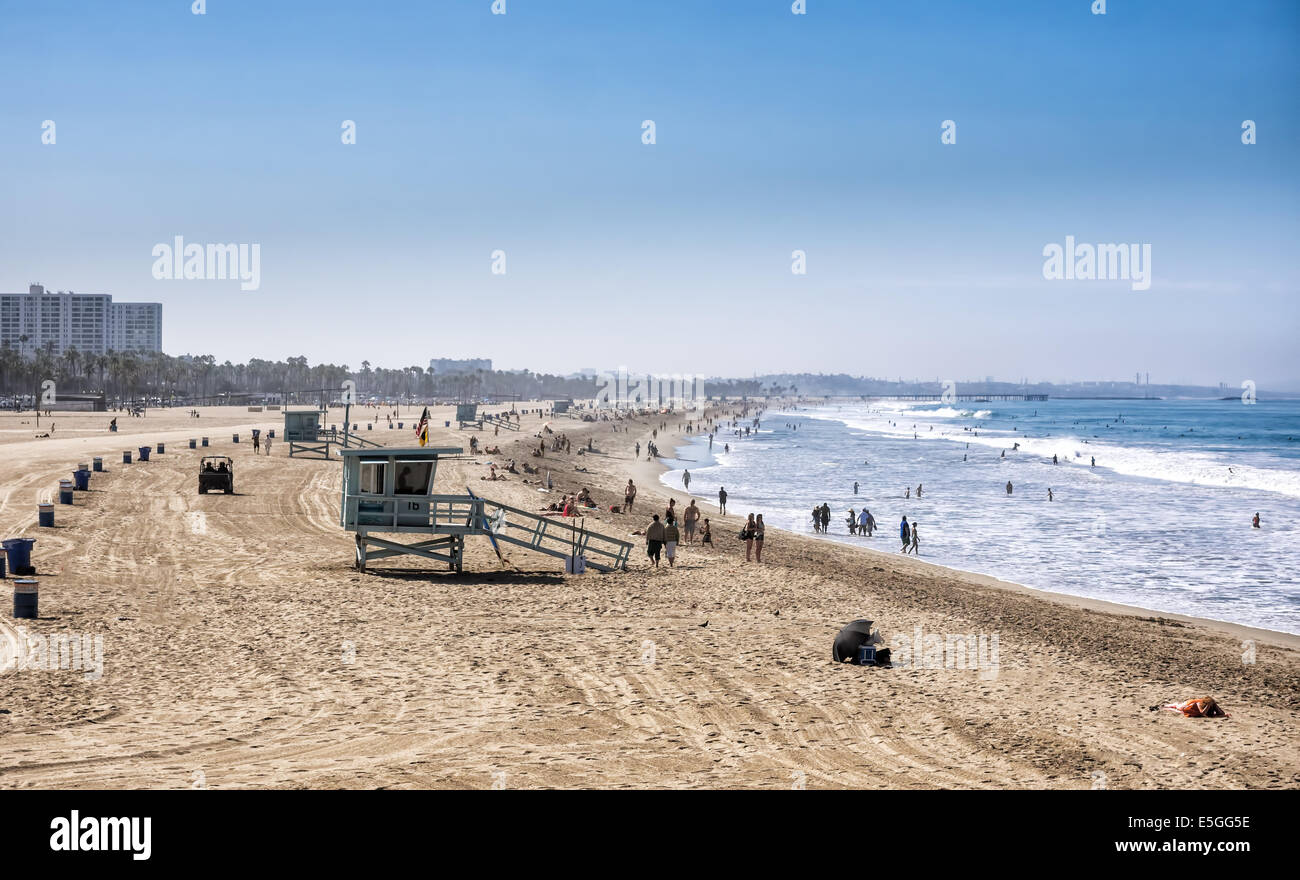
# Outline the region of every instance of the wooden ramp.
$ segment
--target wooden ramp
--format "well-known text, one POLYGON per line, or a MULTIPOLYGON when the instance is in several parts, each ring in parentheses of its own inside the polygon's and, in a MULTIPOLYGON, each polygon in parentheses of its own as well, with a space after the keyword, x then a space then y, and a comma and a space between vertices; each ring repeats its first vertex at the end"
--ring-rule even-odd
POLYGON ((512 420, 498 416, 485 415, 483 418, 483 424, 489 426, 497 426, 506 428, 508 430, 519 431, 521 425, 512 420))
POLYGON ((625 568, 633 545, 630 542, 582 529, 571 518, 567 520, 545 517, 483 498, 482 502, 482 524, 496 539, 564 560, 574 553, 586 557, 586 565, 603 572, 607 572, 625 568))

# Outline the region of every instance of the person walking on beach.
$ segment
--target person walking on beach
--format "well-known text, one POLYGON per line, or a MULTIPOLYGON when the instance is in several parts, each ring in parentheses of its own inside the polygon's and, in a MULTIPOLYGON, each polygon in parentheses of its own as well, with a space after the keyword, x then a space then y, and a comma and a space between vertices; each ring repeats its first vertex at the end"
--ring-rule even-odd
POLYGON ((631 513, 637 490, 632 479, 629 479, 625 490, 625 512, 631 513))
POLYGON ((756 519, 755 524, 754 538, 755 560, 758 564, 762 562, 762 557, 763 545, 765 534, 765 527, 762 514, 759 514, 756 519))
POLYGON ((636 457, 639 458, 640 454, 641 445, 638 440, 635 445, 636 457))
POLYGON ((677 546, 679 539, 679 531, 674 518, 670 516, 667 520, 664 529, 665 552, 670 568, 674 567, 675 558, 677 546))
POLYGON ((725 487, 720 487, 718 495, 719 501, 719 507, 720 515, 726 516, 726 511, 727 495, 725 487))
POLYGON ((756 528, 754 514, 750 513, 748 517, 747 521, 740 534, 741 539, 744 541, 746 548, 746 562, 751 561, 752 557, 754 537, 756 528))
POLYGON ((919 555, 919 538, 917 524, 913 521, 911 528, 911 539, 910 550, 914 555, 919 555))
POLYGON ((697 522, 700 516, 700 512, 693 498, 683 512, 683 523, 686 539, 688 543, 694 543, 694 539, 697 522))
POLYGON ((691 478, 690 474, 688 469, 684 469, 682 478, 683 482, 684 490, 688 491, 691 478))
POLYGON ((821 532, 820 506, 815 506, 812 510, 812 520, 815 534, 821 532))
POLYGON ((823 533, 829 533, 830 518, 831 516, 829 504, 823 502, 820 515, 822 530, 823 533))
POLYGON ((266 451, 266 455, 269 457, 271 453, 272 437, 268 436, 265 446, 266 451))
POLYGON ((645 533, 647 549, 647 554, 653 561, 655 569, 659 567, 660 555, 664 542, 665 528, 660 521, 659 514, 654 514, 652 523, 647 528, 645 533))
POLYGON ((902 543, 902 550, 905 554, 909 546, 911 537, 909 524, 906 516, 903 516, 900 526, 899 532, 902 543))
POLYGON ((253 450, 255 455, 260 453, 260 448, 259 435, 255 432, 252 437, 253 441, 253 450))

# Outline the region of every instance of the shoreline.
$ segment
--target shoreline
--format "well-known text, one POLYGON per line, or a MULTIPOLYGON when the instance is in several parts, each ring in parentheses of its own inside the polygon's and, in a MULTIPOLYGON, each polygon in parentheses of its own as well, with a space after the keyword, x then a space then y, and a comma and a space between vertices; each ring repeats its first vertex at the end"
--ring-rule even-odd
MULTIPOLYGON (((1291 633, 1211 618, 1191 615, 1032 587, 992 575, 910 557, 900 558, 898 553, 769 526, 768 531, 795 538, 861 551, 878 559, 887 559, 905 566, 919 566, 937 570, 951 577, 970 580, 973 585, 995 587, 1043 599, 1055 603, 1086 610, 1127 615, 1144 619, 1165 620, 1217 629, 1240 638, 1259 640, 1300 651, 1300 634, 1291 633)), ((666 486, 660 479, 662 475, 677 470, 656 459, 655 481, 658 487, 682 497, 702 502, 710 501, 707 497, 666 486)), ((674 449, 697 438, 697 434, 671 433, 667 436, 674 449)), ((716 504, 716 499, 708 503, 716 504)))

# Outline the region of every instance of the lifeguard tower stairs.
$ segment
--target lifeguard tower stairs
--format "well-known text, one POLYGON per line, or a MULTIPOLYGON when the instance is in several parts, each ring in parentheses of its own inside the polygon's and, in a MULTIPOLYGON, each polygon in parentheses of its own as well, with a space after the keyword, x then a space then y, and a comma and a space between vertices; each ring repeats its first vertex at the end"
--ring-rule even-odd
POLYGON ((434 494, 433 487, 439 457, 463 454, 462 448, 414 448, 340 449, 344 465, 340 521, 344 529, 355 533, 355 566, 363 571, 370 561, 401 555, 411 555, 447 564, 449 569, 462 572, 465 538, 478 535, 488 538, 500 553, 499 541, 564 560, 573 555, 584 557, 588 566, 603 572, 626 568, 632 543, 585 530, 572 522, 559 521, 476 496, 467 490, 465 494, 434 494), (420 535, 420 539, 408 544, 397 539, 401 535, 420 535))
POLYGON ((520 431, 520 425, 506 415, 502 414, 493 415, 485 413, 482 419, 484 426, 493 427, 498 427, 513 431, 520 431))

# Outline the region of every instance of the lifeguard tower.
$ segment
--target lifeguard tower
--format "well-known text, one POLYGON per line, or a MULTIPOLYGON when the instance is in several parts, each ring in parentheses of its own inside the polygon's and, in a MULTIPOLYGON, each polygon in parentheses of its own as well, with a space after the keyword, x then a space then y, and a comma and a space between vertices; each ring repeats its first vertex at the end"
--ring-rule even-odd
POLYGON ((340 450, 343 461, 340 525, 356 535, 355 567, 365 571, 368 561, 402 555, 412 555, 447 564, 450 570, 462 571, 466 536, 487 536, 499 553, 498 540, 558 558, 583 557, 589 567, 605 572, 626 567, 632 545, 628 542, 591 532, 571 522, 561 522, 482 498, 467 490, 464 494, 435 494, 433 488, 439 458, 463 454, 461 447, 417 447, 409 448, 357 448, 340 450), (403 534, 425 536, 413 543, 403 543, 395 537, 403 534))
POLYGON ((468 426, 482 429, 482 420, 478 415, 478 404, 470 403, 460 403, 456 405, 456 418, 459 430, 468 426))
POLYGON ((347 421, 350 417, 350 406, 345 411, 345 430, 340 441, 338 432, 333 429, 326 430, 321 423, 326 412, 319 410, 284 410, 284 439, 289 445, 289 456, 325 459, 331 459, 331 445, 336 444, 344 448, 355 446, 375 448, 382 448, 381 444, 367 440, 347 431, 347 421))
POLYGON ((558 416, 559 415, 569 414, 573 403, 573 400, 557 400, 553 402, 553 413, 558 416))

